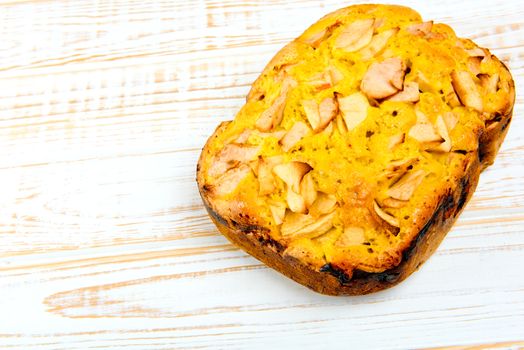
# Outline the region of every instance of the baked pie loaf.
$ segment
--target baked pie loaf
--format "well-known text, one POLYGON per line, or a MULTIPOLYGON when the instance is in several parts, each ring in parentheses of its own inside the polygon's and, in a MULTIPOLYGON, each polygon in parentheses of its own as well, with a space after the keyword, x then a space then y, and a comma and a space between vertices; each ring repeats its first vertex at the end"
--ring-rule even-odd
POLYGON ((422 21, 418 13, 407 7, 383 5, 358 5, 341 9, 324 17, 277 53, 254 83, 244 105, 233 121, 220 124, 203 149, 197 168, 197 181, 204 204, 219 230, 231 241, 264 263, 317 292, 334 295, 360 295, 388 288, 408 277, 434 252, 472 195, 481 171, 492 163, 510 123, 515 96, 513 79, 504 64, 487 50, 466 39, 458 38, 448 25, 422 21))

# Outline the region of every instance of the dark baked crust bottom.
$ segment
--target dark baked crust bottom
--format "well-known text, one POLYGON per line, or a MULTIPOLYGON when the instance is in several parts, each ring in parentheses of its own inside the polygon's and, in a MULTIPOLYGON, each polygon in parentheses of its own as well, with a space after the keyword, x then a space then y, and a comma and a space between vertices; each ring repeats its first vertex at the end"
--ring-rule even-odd
POLYGON ((425 226, 421 229, 409 248, 403 252, 402 262, 396 267, 380 273, 369 273, 357 270, 351 279, 342 271, 327 264, 318 272, 294 257, 283 255, 283 248, 280 244, 269 237, 265 228, 253 226, 243 226, 220 217, 208 204, 202 195, 208 213, 222 234, 226 236, 230 241, 272 268, 301 284, 319 293, 330 295, 359 295, 366 294, 389 288, 399 283, 420 267, 435 251, 471 197, 477 185, 481 166, 476 155, 455 190, 442 196, 436 210, 425 226))

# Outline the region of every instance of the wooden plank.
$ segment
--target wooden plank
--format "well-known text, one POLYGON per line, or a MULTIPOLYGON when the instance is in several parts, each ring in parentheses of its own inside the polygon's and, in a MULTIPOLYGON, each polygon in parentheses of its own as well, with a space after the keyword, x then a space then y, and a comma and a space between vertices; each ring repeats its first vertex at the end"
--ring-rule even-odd
MULTIPOLYGON (((514 119, 497 161, 482 176, 475 196, 436 254, 416 274, 396 288, 372 295, 352 298, 335 298, 318 295, 279 275, 228 243, 216 230, 203 209, 195 182, 195 166, 202 145, 220 121, 232 119, 257 75, 276 51, 324 14, 343 6, 337 1, 300 0, 284 1, 147 1, 129 0, 97 1, 0 0, 0 280, 0 349, 132 348, 140 349, 237 348, 382 348, 397 349, 436 346, 467 349, 524 347, 524 284, 521 271, 524 253, 524 203, 523 122, 524 101, 518 93, 514 119)), ((519 93, 524 87, 524 10, 518 1, 398 1, 419 10, 425 18, 448 23, 459 33, 491 49, 511 67, 519 93)))

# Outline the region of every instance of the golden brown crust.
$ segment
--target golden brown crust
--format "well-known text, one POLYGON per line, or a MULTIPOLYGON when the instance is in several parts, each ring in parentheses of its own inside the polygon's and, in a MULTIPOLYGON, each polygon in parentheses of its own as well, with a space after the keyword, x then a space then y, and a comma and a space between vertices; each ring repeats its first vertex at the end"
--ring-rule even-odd
MULTIPOLYGON (((513 78, 509 82, 510 98, 507 102, 507 105, 504 109, 503 115, 498 115, 493 119, 487 122, 485 130, 479 140, 479 154, 482 170, 494 163, 495 158, 506 135, 512 118, 515 95, 515 88, 513 78)), ((509 70, 506 65, 493 55, 493 59, 501 63, 509 74, 509 70)))
MULTIPOLYGON (((283 240, 276 240, 269 235, 270 230, 258 221, 257 208, 231 205, 221 207, 217 201, 212 199, 212 189, 207 186, 202 169, 206 160, 212 154, 209 141, 203 150, 197 166, 197 179, 200 193, 209 214, 220 231, 232 242, 261 261, 292 279, 320 293, 332 295, 357 295, 370 293, 394 286, 415 271, 437 248, 474 192, 480 172, 492 163, 505 136, 511 119, 514 100, 514 84, 506 68, 505 74, 509 75, 509 84, 510 98, 500 113, 485 121, 485 127, 476 134, 478 145, 470 150, 455 149, 449 154, 460 156, 462 175, 454 179, 454 183, 437 193, 438 200, 426 203, 417 209, 417 214, 412 226, 418 233, 401 248, 398 258, 390 261, 382 261, 382 266, 391 266, 379 272, 367 272, 357 269, 348 275, 343 265, 338 266, 336 260, 319 267, 285 253, 287 243, 283 240), (224 207, 228 207, 227 212, 222 211, 224 207)), ((264 94, 260 88, 262 77, 276 67, 280 68, 293 64, 299 58, 295 47, 303 36, 288 44, 271 60, 253 86, 246 100, 257 100, 264 94)), ((305 33, 316 26, 329 28, 349 12, 370 12, 376 9, 377 5, 359 5, 339 10, 326 16, 313 25, 305 33)), ((421 21, 420 16, 413 10, 403 7, 389 7, 388 10, 398 13, 415 21, 421 21)), ((229 122, 219 125, 210 140, 225 130, 229 122)), ((452 32, 451 28, 440 24, 440 30, 452 32)), ((493 60, 499 62, 496 57, 490 56, 493 60)), ((475 104, 474 98, 471 103, 475 104)))

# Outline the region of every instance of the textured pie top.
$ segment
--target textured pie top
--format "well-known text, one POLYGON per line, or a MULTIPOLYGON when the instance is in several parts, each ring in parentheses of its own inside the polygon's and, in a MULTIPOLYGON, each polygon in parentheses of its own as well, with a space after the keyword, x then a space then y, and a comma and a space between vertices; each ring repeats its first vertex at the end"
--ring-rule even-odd
POLYGON ((205 191, 210 206, 221 216, 237 223, 265 228, 269 236, 285 248, 285 253, 298 258, 317 269, 329 262, 350 273, 355 269, 371 272, 380 272, 398 265, 405 250, 437 206, 440 195, 453 187, 464 173, 465 160, 471 152, 477 152, 479 136, 491 121, 508 112, 514 101, 510 74, 499 60, 469 40, 457 38, 448 25, 423 22, 417 13, 405 7, 378 5, 361 5, 340 10, 322 19, 277 54, 254 84, 246 103, 232 122, 221 126, 206 147, 201 164, 205 191))

